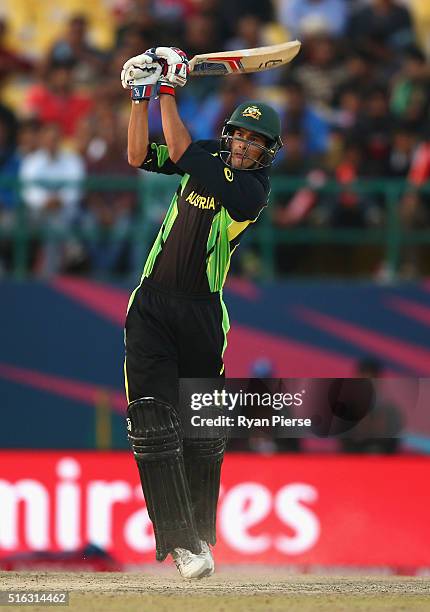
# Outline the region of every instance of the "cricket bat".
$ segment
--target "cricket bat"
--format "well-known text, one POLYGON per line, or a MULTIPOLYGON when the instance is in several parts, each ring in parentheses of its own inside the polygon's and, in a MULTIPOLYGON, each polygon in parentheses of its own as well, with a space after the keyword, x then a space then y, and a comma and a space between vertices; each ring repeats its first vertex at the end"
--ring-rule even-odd
MULTIPOLYGON (((296 40, 275 45, 242 50, 210 53, 197 55, 192 58, 189 63, 190 73, 193 76, 214 76, 244 73, 253 73, 267 70, 282 66, 292 61, 299 51, 301 46, 300 41, 296 40)), ((130 71, 130 76, 139 78, 139 69, 136 68, 134 71, 130 71)))
POLYGON ((288 63, 298 54, 301 44, 297 39, 293 41, 274 45, 242 50, 222 52, 218 53, 200 54, 193 57, 189 63, 190 73, 194 76, 225 75, 239 73, 251 73, 263 71, 279 67, 288 63))

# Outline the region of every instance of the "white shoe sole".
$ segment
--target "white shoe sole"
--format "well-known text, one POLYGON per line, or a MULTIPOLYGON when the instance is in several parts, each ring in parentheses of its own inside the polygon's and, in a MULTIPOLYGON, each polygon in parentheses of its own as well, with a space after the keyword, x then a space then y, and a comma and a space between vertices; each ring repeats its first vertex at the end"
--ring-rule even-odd
POLYGON ((186 579, 187 580, 196 580, 207 577, 213 574, 213 570, 214 571, 212 567, 207 567, 205 568, 200 570, 190 575, 184 575, 178 568, 178 571, 182 578, 186 579))

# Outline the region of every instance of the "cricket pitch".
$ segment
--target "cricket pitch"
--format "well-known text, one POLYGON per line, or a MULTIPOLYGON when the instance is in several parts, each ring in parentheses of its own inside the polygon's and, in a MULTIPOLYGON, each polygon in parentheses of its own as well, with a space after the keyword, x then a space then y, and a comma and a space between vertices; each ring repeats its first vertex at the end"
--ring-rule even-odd
MULTIPOLYGON (((30 590, 35 591, 68 591, 70 595, 70 605, 61 609, 79 612, 141 611, 148 612, 246 612, 285 612, 377 612, 382 611, 399 612, 430 611, 430 577, 375 576, 343 576, 291 575, 280 569, 242 567, 220 568, 214 576, 198 581, 183 581, 172 566, 160 570, 151 566, 139 572, 119 573, 0 572, 0 591, 30 590)), ((0 610, 33 610, 46 611, 46 606, 14 606, 0 606, 0 610)))

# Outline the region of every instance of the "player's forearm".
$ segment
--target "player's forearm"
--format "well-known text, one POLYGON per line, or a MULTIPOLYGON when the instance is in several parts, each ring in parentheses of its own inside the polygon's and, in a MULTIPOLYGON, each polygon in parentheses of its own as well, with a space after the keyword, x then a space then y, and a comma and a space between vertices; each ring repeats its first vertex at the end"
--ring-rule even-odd
POLYGON ((186 127, 183 123, 178 112, 175 97, 165 94, 160 96, 161 114, 163 131, 170 158, 175 164, 180 159, 192 141, 189 133, 186 127))
POLYGON ((132 103, 131 111, 128 129, 128 161, 131 166, 135 167, 139 167, 145 159, 147 154, 148 142, 148 102, 142 101, 138 104, 132 103))

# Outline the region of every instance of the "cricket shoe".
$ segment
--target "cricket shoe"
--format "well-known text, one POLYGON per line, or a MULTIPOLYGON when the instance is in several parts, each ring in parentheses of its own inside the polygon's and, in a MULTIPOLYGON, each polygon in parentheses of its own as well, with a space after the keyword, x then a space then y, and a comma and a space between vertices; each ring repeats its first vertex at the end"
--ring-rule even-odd
POLYGON ((207 543, 201 540, 202 551, 198 554, 195 554, 188 550, 183 548, 175 548, 171 554, 177 568, 182 577, 188 579, 198 579, 212 575, 214 572, 214 560, 210 549, 207 543))
POLYGON ((210 571, 205 576, 209 576, 213 574, 215 569, 215 565, 213 555, 210 547, 207 543, 207 542, 202 540, 200 541, 202 548, 202 552, 199 554, 204 555, 205 555, 208 560, 210 567, 210 571))

